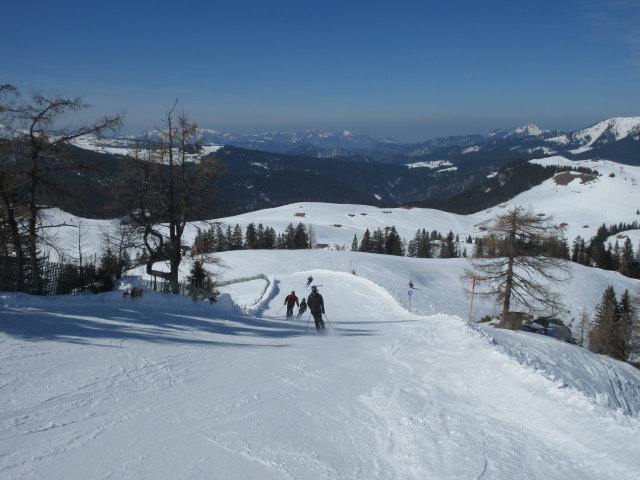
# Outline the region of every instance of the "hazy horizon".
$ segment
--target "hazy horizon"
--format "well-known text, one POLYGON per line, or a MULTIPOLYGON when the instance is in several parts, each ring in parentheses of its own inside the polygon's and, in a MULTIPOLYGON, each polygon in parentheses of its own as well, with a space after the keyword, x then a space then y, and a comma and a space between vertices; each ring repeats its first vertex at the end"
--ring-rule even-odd
POLYGON ((175 103, 202 127, 234 133, 317 130, 334 133, 346 130, 379 138, 391 137, 404 142, 417 142, 448 135, 483 134, 533 123, 545 130, 574 131, 611 117, 640 115, 637 85, 640 74, 640 42, 636 33, 640 17, 640 1, 618 0, 604 5, 593 0, 523 4, 502 1, 483 4, 467 0, 434 6, 420 2, 399 2, 390 7, 386 2, 326 2, 311 9, 290 0, 277 2, 191 3, 177 7, 169 2, 115 2, 96 6, 72 0, 56 6, 46 2, 12 2, 2 9, 8 21, 0 34, 0 83, 11 83, 27 94, 31 90, 82 98, 93 107, 87 117, 124 112, 126 132, 138 132, 160 126, 164 113, 175 103))

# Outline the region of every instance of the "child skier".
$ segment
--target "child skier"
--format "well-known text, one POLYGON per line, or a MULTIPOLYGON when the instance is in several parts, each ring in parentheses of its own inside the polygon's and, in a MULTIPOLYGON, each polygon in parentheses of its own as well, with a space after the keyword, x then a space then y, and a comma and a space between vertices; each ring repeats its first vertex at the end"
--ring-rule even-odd
POLYGON ((299 312, 298 310, 297 318, 300 318, 304 313, 307 309, 307 306, 306 299, 303 298, 299 306, 299 312))

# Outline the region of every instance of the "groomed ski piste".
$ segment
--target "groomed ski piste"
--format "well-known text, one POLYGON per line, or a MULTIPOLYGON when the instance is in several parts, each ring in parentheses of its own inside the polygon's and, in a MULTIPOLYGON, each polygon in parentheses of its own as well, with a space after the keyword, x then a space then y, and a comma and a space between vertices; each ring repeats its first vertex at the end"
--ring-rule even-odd
MULTIPOLYGON (((1 344, 0 477, 63 479, 426 479, 635 479, 640 477, 640 372, 631 366, 542 335, 497 330, 490 326, 466 322, 470 301, 461 291, 459 276, 467 260, 424 260, 340 251, 240 251, 221 254, 226 279, 263 275, 267 278, 229 284, 216 304, 149 292, 137 300, 118 292, 39 299, 19 294, 1 294, 1 344), (310 317, 284 319, 283 298, 293 290, 302 299, 308 275, 312 275, 326 303, 326 333, 317 335, 310 317), (408 279, 417 286, 409 302, 408 279)), ((614 273, 578 266, 571 281, 561 287, 574 304, 592 304, 608 284, 632 289, 639 283, 614 273)), ((137 284, 135 278, 121 288, 137 284)))

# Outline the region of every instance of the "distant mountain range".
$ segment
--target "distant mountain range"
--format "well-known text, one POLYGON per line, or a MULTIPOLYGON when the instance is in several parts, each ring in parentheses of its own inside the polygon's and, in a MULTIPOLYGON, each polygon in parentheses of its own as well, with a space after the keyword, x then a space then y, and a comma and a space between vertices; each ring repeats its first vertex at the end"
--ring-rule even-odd
MULTIPOLYGON (((494 187, 490 195, 482 194, 485 182, 507 166, 531 159, 559 155, 571 160, 600 158, 631 165, 640 165, 640 117, 612 118, 575 132, 544 131, 533 124, 511 130, 499 130, 491 134, 441 137, 417 144, 404 144, 391 140, 379 140, 345 131, 335 135, 310 131, 295 134, 285 132, 249 135, 237 135, 201 129, 204 146, 201 156, 213 153, 225 166, 225 172, 206 193, 210 210, 201 214, 207 217, 232 214, 303 201, 364 204, 383 206, 420 205, 467 214, 505 199, 494 187)), ((127 168, 135 138, 124 137, 101 139, 86 137, 74 142, 75 154, 88 163, 102 168, 101 177, 70 177, 69 181, 88 192, 75 207, 75 213, 88 216, 115 216, 120 215, 109 191, 100 192, 100 186, 114 183, 119 171, 127 168)), ((498 177, 507 181, 509 194, 516 194, 553 174, 526 167, 498 177)))
MULTIPOLYGON (((546 131, 532 124, 508 130, 498 130, 486 135, 471 135, 439 137, 421 143, 402 143, 393 139, 378 139, 365 135, 356 135, 347 130, 334 134, 310 130, 302 132, 277 132, 242 135, 207 129, 200 129, 203 145, 223 145, 281 154, 298 155, 319 158, 340 158, 344 160, 362 160, 373 162, 404 164, 423 161, 446 160, 458 165, 469 160, 478 161, 503 162, 519 158, 535 158, 552 155, 561 155, 570 159, 603 158, 622 163, 640 165, 640 117, 615 117, 574 132, 546 131)), ((114 148, 125 148, 135 137, 122 137, 86 142, 80 147, 92 149, 102 148, 114 152, 114 148)))

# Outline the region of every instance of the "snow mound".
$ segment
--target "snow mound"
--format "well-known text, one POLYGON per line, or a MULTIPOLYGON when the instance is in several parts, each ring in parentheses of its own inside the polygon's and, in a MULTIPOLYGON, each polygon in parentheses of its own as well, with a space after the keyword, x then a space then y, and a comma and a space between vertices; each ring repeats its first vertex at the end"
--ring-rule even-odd
POLYGON ((625 415, 636 416, 640 415, 640 371, 626 363, 604 356, 594 354, 583 348, 576 345, 571 345, 556 339, 537 334, 522 331, 514 332, 499 329, 484 325, 472 325, 473 328, 488 338, 498 349, 524 366, 541 374, 556 384, 558 388, 571 388, 583 394, 591 401, 599 405, 616 410, 625 415))

